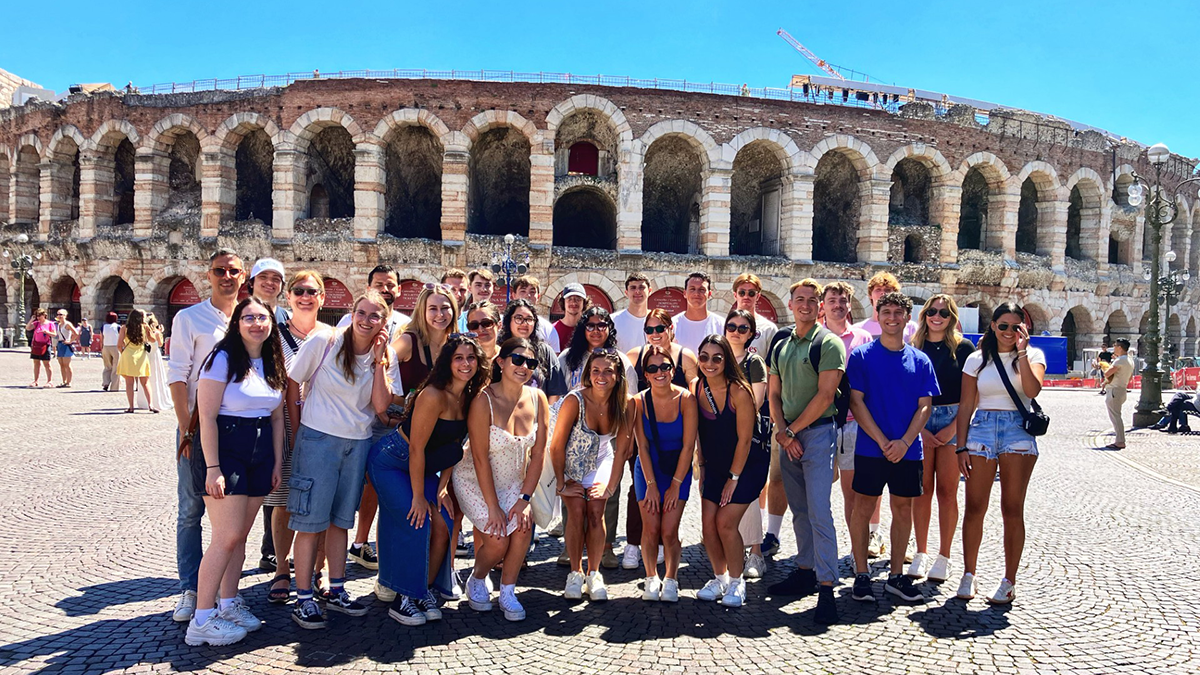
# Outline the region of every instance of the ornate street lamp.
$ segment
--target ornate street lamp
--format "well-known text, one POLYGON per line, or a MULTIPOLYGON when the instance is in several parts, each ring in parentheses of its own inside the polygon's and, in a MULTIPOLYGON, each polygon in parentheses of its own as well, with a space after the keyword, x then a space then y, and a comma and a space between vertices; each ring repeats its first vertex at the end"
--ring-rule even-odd
POLYGON ((504 276, 506 292, 506 304, 511 301, 511 284, 513 275, 522 275, 527 272, 530 259, 529 252, 525 254, 524 262, 519 262, 513 258, 513 247, 516 238, 512 233, 504 235, 504 248, 498 252, 493 251, 491 269, 495 274, 504 276))
MULTIPOLYGON (((1145 354, 1140 355, 1144 360, 1140 397, 1134 413, 1134 427, 1147 427, 1161 418, 1163 372, 1160 368, 1160 307, 1169 300, 1164 290, 1175 296, 1183 289, 1179 279, 1170 272, 1162 273, 1161 235, 1163 227, 1173 222, 1178 214, 1173 198, 1184 186, 1200 182, 1200 176, 1189 178, 1177 184, 1173 190, 1164 191, 1161 182, 1163 168, 1171 156, 1166 144, 1158 143, 1147 150, 1148 159, 1155 172, 1153 183, 1150 187, 1145 209, 1146 226, 1151 228, 1153 234, 1150 261, 1151 268, 1144 273, 1149 282, 1150 309, 1147 323, 1148 333, 1144 336, 1145 354)), ((1134 182, 1129 189, 1129 203, 1133 206, 1140 205, 1146 192, 1141 177, 1134 173, 1134 182)), ((1191 275, 1185 270, 1181 276, 1185 282, 1191 275)))
MULTIPOLYGON (((41 253, 30 254, 22 253, 18 250, 12 251, 6 248, 3 252, 3 258, 11 258, 11 265, 14 270, 18 283, 17 308, 16 346, 20 347, 28 347, 25 327, 26 323, 25 306, 25 278, 33 267, 35 260, 41 260, 41 253)), ((29 240, 28 236, 23 233, 14 238, 17 245, 25 245, 29 240)))

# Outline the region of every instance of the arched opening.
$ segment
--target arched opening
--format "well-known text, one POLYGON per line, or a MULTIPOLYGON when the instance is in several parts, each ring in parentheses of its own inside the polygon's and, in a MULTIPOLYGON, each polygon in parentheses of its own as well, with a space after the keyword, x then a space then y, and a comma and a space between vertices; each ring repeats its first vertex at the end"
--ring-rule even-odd
POLYGON ((9 169, 11 158, 6 154, 0 152, 0 223, 7 223, 9 220, 9 192, 11 179, 9 169))
POLYGON ((1074 186, 1071 191, 1069 196, 1067 218, 1067 231, 1065 253, 1066 257, 1078 260, 1084 259, 1081 245, 1083 198, 1078 186, 1074 186))
POLYGON ((1191 243, 1189 250, 1187 269, 1191 270, 1194 275, 1200 270, 1200 201, 1194 206, 1192 214, 1191 243))
POLYGON ((670 135, 655 140, 646 152, 643 179, 642 250, 681 253, 699 251, 699 222, 704 158, 697 147, 680 135, 670 135))
POLYGON ((619 144, 619 135, 612 119, 596 110, 586 108, 577 110, 566 116, 555 130, 555 175, 556 181, 569 176, 593 176, 604 180, 617 178, 615 161, 619 144))
POLYGON ((81 173, 79 148, 75 140, 69 136, 63 136, 54 149, 50 158, 52 167, 52 191, 54 196, 51 219, 57 221, 79 219, 80 209, 80 181, 81 173))
POLYGON ((1191 228, 1190 217, 1186 204, 1181 204, 1175 221, 1171 224, 1170 237, 1170 250, 1176 252, 1176 259, 1169 263, 1170 269, 1183 269, 1188 263, 1188 241, 1191 228))
POLYGON ((1133 182, 1133 176, 1129 173, 1122 173, 1116 177, 1114 185, 1114 201, 1117 206, 1125 207, 1129 207, 1128 194, 1128 190, 1133 182))
POLYGON ((1170 358, 1161 365, 1173 366, 1173 360, 1181 355, 1180 349, 1183 337, 1180 319, 1177 314, 1171 314, 1168 318, 1166 332, 1164 336, 1164 346, 1163 353, 1170 358))
POLYGON ((135 149, 131 141, 127 138, 122 138, 114 151, 113 225, 132 225, 135 217, 134 213, 135 167, 135 149))
MULTIPOLYGON (((9 327, 9 313, 7 289, 7 283, 4 278, 0 278, 0 329, 4 329, 9 327)), ((2 340, 0 340, 0 345, 7 346, 2 340)))
POLYGON ((928 168, 920 162, 911 158, 905 158, 898 162, 892 173, 892 186, 889 207, 889 225, 920 226, 929 224, 929 209, 932 183, 928 168))
POLYGON ((1066 340, 1066 349, 1068 365, 1068 369, 1072 369, 1076 360, 1079 358, 1077 348, 1077 325, 1073 313, 1068 312, 1063 321, 1060 333, 1066 340))
POLYGON ((176 210, 180 209, 195 210, 201 206, 201 190, 199 164, 200 156, 200 144, 195 134, 189 130, 183 130, 175 134, 168 153, 168 196, 166 210, 176 210))
POLYGON ((36 148, 31 145, 25 145, 18 150, 14 176, 12 180, 13 188, 10 198, 12 202, 11 208, 13 224, 36 224, 39 219, 39 204, 40 176, 39 167, 40 157, 36 148))
POLYGON ((469 159, 469 184, 467 232, 476 234, 528 236, 530 219, 531 149, 530 142, 521 131, 512 127, 500 126, 481 134, 472 144, 469 159))
POLYGON ((849 158, 840 152, 832 151, 824 154, 818 162, 815 171, 813 206, 813 260, 853 263, 857 261, 858 224, 860 209, 860 196, 859 175, 849 158))
POLYGON ((95 315, 100 321, 109 312, 116 312, 122 324, 126 320, 130 311, 134 308, 135 300, 134 292, 130 286, 123 278, 114 275, 106 278, 98 285, 96 294, 97 304, 95 315))
POLYGON ((323 184, 317 183, 313 185, 309 194, 309 218, 325 219, 330 218, 330 197, 323 184))
POLYGON ((778 253, 779 227, 781 212, 782 177, 786 166, 782 157, 782 151, 774 144, 764 141, 754 141, 741 148, 734 159, 732 168, 730 213, 731 217, 730 248, 733 255, 773 255, 778 253))
POLYGON ((568 175, 585 175, 596 176, 599 172, 599 149, 589 141, 579 141, 569 147, 568 170, 568 175))
POLYGON ((1107 259, 1109 264, 1127 264, 1122 262, 1121 255, 1121 242, 1114 236, 1110 232, 1108 244, 1108 255, 1107 259))
POLYGON ((55 283, 51 290, 51 313, 55 312, 59 309, 66 309, 69 321, 74 324, 78 324, 82 315, 80 303, 80 290, 76 281, 71 276, 63 276, 55 283))
POLYGON ((193 283, 186 278, 179 278, 172 284, 169 279, 163 282, 163 287, 169 287, 170 291, 166 299, 166 325, 168 332, 177 313, 188 307, 201 303, 202 299, 193 283))
MULTIPOLYGON (((583 284, 583 287, 592 305, 600 307, 611 313, 613 309, 612 301, 602 289, 596 286, 589 284, 583 284)), ((555 299, 551 306, 549 318, 552 321, 556 321, 562 318, 565 314, 561 292, 555 299)))
POLYGON ((553 212, 553 245, 615 250, 617 241, 616 216, 616 207, 609 196, 600 190, 589 188, 576 188, 565 193, 556 200, 553 212))
POLYGON ((972 167, 967 173, 963 181, 960 205, 960 215, 957 245, 959 249, 968 249, 981 250, 984 245, 987 227, 990 190, 988 182, 982 171, 976 167, 972 167))
POLYGON ((443 145, 428 128, 418 125, 407 125, 398 128, 389 134, 385 148, 386 189, 385 194, 386 209, 385 233, 400 238, 424 238, 437 240, 441 238, 442 183, 443 145))
POLYGON ((318 313, 318 320, 330 325, 336 325, 345 314, 349 312, 353 305, 354 296, 348 289, 343 282, 327 276, 324 280, 325 290, 325 302, 322 308, 318 313))
POLYGON ((1049 327, 1049 316, 1045 309, 1039 305, 1032 303, 1027 303, 1022 306, 1025 320, 1024 322, 1030 335, 1038 335, 1049 327))
POLYGON ((1191 317, 1188 322, 1181 354, 1187 357, 1193 357, 1197 356, 1196 348, 1197 328, 1197 323, 1195 317, 1191 317))
POLYGON ((354 216, 354 170, 355 166, 354 143, 349 132, 339 124, 322 128, 311 140, 307 149, 309 198, 309 218, 349 218, 354 216), (326 202, 321 210, 316 209, 315 198, 318 184, 324 193, 326 202))
POLYGON ((914 234, 910 234, 905 238, 903 246, 903 261, 906 263, 920 263, 924 259, 922 241, 914 234))
POLYGON ((1032 178, 1027 178, 1022 184, 1018 212, 1018 220, 1016 236, 1016 251, 1036 255, 1037 249, 1039 221, 1038 204, 1039 193, 1037 187, 1032 178))
POLYGON ((246 132, 237 143, 235 155, 236 188, 234 218, 239 221, 258 220, 269 226, 272 222, 273 204, 273 161, 274 149, 271 139, 263 129, 257 128, 246 132))

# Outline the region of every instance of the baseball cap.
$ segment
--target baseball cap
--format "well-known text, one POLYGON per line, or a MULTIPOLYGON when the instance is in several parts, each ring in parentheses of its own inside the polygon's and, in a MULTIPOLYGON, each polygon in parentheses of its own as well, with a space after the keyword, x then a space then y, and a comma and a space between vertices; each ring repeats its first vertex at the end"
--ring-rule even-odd
POLYGON ((279 274, 281 279, 285 278, 285 273, 284 268, 281 262, 272 258, 262 258, 255 263, 252 269, 250 277, 252 279, 258 276, 261 272, 268 271, 273 271, 279 274))
POLYGON ((564 286, 563 297, 564 299, 575 296, 584 298, 588 297, 582 285, 578 283, 571 283, 564 286))

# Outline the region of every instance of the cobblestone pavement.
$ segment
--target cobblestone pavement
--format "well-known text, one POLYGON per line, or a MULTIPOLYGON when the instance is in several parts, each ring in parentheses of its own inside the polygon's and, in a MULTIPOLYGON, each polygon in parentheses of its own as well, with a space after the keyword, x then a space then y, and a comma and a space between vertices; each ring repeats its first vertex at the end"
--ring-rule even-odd
MULTIPOLYGON (((266 626, 239 644, 225 648, 189 648, 183 642, 184 626, 170 621, 177 590, 174 559, 175 482, 171 415, 123 414, 124 396, 87 388, 99 381, 99 362, 78 363, 75 388, 30 390, 28 357, 0 352, 0 552, 0 674, 67 671, 361 672, 408 670, 427 672, 802 672, 1195 673, 1200 649, 1200 580, 1190 564, 1200 555, 1200 439, 1137 431, 1123 454, 1097 450, 1106 419, 1100 397, 1084 392, 1047 392, 1042 399, 1053 420, 1027 499, 1028 540, 1015 604, 1006 609, 952 599, 962 562, 957 543, 951 583, 920 585, 927 602, 901 606, 884 597, 874 606, 852 602, 846 584, 838 589, 842 624, 826 628, 813 622, 814 597, 789 603, 765 597, 765 586, 789 572, 795 539, 785 526, 783 550, 763 580, 749 583, 748 605, 735 611, 691 598, 708 576, 699 530, 698 504, 687 505, 681 582, 685 597, 676 605, 642 603, 639 572, 608 572, 611 600, 603 605, 562 600, 564 570, 554 565, 560 541, 543 538, 517 588, 530 616, 524 623, 507 623, 497 611, 483 616, 465 607, 447 609, 444 620, 414 629, 390 621, 381 602, 364 619, 333 615, 328 631, 303 632, 288 619, 287 609, 264 602, 269 575, 247 568, 242 591, 266 626)), ((1002 573, 998 489, 987 522, 979 572, 981 593, 991 592, 1002 573)), ((369 595, 374 578, 359 574, 347 584, 355 595, 369 595)), ((840 551, 849 554, 848 539, 839 516, 840 551)))

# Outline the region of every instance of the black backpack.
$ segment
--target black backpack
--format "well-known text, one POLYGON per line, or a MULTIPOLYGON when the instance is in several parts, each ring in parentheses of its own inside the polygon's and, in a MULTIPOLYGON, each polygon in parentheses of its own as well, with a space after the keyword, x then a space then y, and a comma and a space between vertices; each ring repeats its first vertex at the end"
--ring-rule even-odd
MULTIPOLYGON (((850 386, 847 373, 843 368, 841 381, 835 394, 834 402, 836 410, 834 418, 837 427, 843 427, 846 423, 849 411, 850 395, 850 386)), ((825 337, 833 333, 823 326, 819 325, 810 345, 809 360, 811 366, 818 377, 820 372, 821 348, 825 337)), ((794 328, 790 327, 778 331, 773 338, 768 351, 768 367, 778 357, 778 352, 784 341, 792 335, 794 328)))

